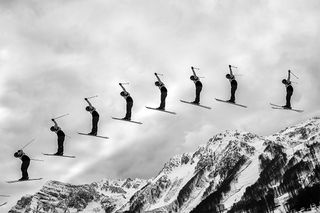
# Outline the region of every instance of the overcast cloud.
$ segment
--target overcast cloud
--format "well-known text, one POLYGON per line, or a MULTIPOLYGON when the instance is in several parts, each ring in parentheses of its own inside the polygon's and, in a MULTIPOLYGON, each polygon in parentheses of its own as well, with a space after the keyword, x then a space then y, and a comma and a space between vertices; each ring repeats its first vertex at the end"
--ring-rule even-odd
POLYGON ((0 194, 8 194, 12 196, 10 204, 22 195, 36 191, 47 181, 53 179, 77 184, 90 182, 104 178, 150 178, 156 175, 167 160, 174 155, 193 151, 215 134, 228 129, 251 132, 262 135, 271 134, 285 127, 319 114, 319 65, 320 45, 319 41, 320 1, 288 0, 284 1, 232 0, 216 1, 175 0, 169 1, 131 0, 49 1, 38 0, 28 1, 13 0, 9 1, 0 0, 0 132, 1 136, 0 157, 0 194), (32 161, 29 174, 32 178, 43 177, 44 181, 6 185, 5 181, 20 177, 20 161, 13 157, 13 153, 33 137, 37 140, 24 151, 31 157, 46 160, 42 162, 32 161), (65 145, 65 154, 76 155, 77 159, 49 158, 42 156, 42 152, 51 153, 56 151, 56 136, 48 130, 52 124, 50 118, 69 112, 70 116, 57 121, 69 137, 65 145), (286 111, 270 110, 269 102, 284 104, 285 88, 281 83, 289 68, 301 78, 294 83, 293 107, 306 110, 302 114, 286 111), (90 132, 91 118, 85 109, 83 97, 98 95, 92 102, 100 114, 100 134, 112 138, 107 140, 76 135, 78 131, 90 132), (199 76, 204 76, 201 103, 212 107, 211 111, 180 103, 179 99, 194 100, 194 84, 188 79, 191 74, 190 66, 200 67, 199 76), (248 106, 248 110, 213 101, 215 97, 229 99, 230 84, 225 78, 229 63, 239 67, 235 72, 238 81, 237 102, 248 106), (119 82, 131 82, 127 87, 134 100, 133 119, 144 122, 141 126, 113 120, 109 116, 123 117, 125 113, 125 102, 120 95, 119 82), (160 93, 154 85, 154 72, 164 73, 162 79, 168 88, 167 109, 179 113, 175 116, 148 110, 143 106, 158 106, 160 93))

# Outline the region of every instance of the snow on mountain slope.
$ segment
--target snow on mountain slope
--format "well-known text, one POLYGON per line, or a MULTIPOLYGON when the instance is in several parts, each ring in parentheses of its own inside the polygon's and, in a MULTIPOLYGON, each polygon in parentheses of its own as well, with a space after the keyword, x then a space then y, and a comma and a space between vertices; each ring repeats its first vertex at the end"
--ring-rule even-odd
POLYGON ((16 206, 12 208, 9 212, 13 213, 28 212, 95 212, 114 212, 127 201, 132 195, 136 191, 145 185, 148 181, 137 179, 128 179, 124 180, 105 180, 84 185, 76 185, 66 184, 55 181, 48 181, 39 192, 34 195, 26 196, 19 200, 16 206))
POLYGON ((124 207, 119 210, 119 212, 152 212, 189 211, 197 205, 203 198, 213 190, 221 180, 227 176, 228 170, 236 165, 241 158, 251 159, 249 158, 254 155, 256 148, 254 147, 255 143, 260 145, 264 142, 257 143, 262 140, 257 136, 250 133, 239 133, 235 131, 227 131, 213 137, 206 145, 201 146, 193 153, 186 153, 182 155, 173 157, 164 167, 158 175, 144 188, 136 193, 124 207))
MULTIPOLYGON (((301 208, 305 208, 313 204, 319 205, 320 200, 320 149, 319 136, 320 118, 313 118, 306 121, 288 128, 264 139, 263 150, 259 156, 259 171, 258 178, 247 185, 242 183, 240 179, 229 182, 220 186, 217 190, 202 201, 192 212, 199 212, 203 213, 210 212, 267 212, 271 211, 278 212, 283 212, 296 211, 301 208), (234 182, 246 188, 240 199, 238 195, 234 201, 233 198, 224 199, 225 195, 232 192, 232 182, 234 182)), ((253 170, 251 175, 258 175, 253 170)), ((245 176, 244 171, 240 174, 245 176)))
POLYGON ((320 202, 320 118, 314 118, 287 128, 271 136, 263 137, 246 132, 228 131, 215 135, 206 144, 199 146, 195 152, 175 156, 168 161, 160 171, 156 177, 148 181, 136 179, 118 180, 105 180, 88 185, 76 186, 50 181, 36 194, 21 199, 11 212, 35 212, 37 208, 47 212, 58 212, 67 209, 71 212, 115 212, 119 213, 166 212, 197 213, 228 212, 232 213, 239 212, 286 212, 307 207, 320 202), (307 195, 311 197, 307 202, 303 198, 307 195))

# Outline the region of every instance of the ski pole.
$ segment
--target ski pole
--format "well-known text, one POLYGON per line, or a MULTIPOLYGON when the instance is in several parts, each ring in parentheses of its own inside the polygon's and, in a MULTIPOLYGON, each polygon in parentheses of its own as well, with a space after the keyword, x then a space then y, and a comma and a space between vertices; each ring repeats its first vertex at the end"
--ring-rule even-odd
POLYGON ((238 68, 238 67, 230 65, 229 66, 233 68, 238 68))
POLYGON ((198 68, 191 66, 192 69, 200 70, 200 68, 198 68))
POLYGON ((36 159, 32 159, 32 158, 29 160, 38 161, 43 161, 45 160, 36 159))
POLYGON ((34 139, 33 139, 26 144, 26 145, 21 148, 21 150, 22 150, 28 146, 36 140, 34 139))
POLYGON ((163 74, 159 73, 155 73, 158 75, 163 76, 163 74))
POLYGON ((91 96, 86 98, 86 99, 90 99, 98 97, 98 95, 94 95, 96 96, 91 96))
POLYGON ((52 118, 55 120, 69 115, 69 113, 62 115, 55 118, 52 118))
POLYGON ((300 79, 290 70, 289 70, 292 75, 298 79, 300 79))
POLYGON ((124 82, 126 83, 120 83, 118 84, 125 85, 129 85, 129 82, 124 82))

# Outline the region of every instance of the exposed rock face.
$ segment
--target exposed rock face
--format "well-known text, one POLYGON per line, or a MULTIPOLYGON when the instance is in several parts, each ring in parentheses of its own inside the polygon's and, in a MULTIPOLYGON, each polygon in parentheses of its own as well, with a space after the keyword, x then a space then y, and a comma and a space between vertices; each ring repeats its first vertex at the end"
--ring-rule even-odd
POLYGON ((180 212, 184 213, 191 212, 197 213, 232 212, 267 212, 273 210, 277 212, 285 212, 309 207, 320 202, 320 118, 314 118, 300 124, 285 129, 271 136, 263 137, 248 133, 242 133, 234 131, 228 131, 216 135, 206 144, 200 147, 194 152, 175 156, 168 161, 156 177, 148 181, 143 180, 103 181, 86 185, 76 186, 52 181, 48 183, 36 195, 23 197, 10 212, 108 212, 112 213, 135 212, 180 212), (308 199, 304 198, 308 195, 308 199))
POLYGON ((76 185, 66 184, 55 181, 48 181, 41 190, 34 195, 21 198, 18 202, 16 206, 9 211, 11 213, 30 212, 50 212, 48 213, 60 212, 114 212, 130 198, 133 194, 147 183, 146 181, 137 179, 134 180, 128 179, 123 181, 119 180, 106 180, 84 185, 76 185))

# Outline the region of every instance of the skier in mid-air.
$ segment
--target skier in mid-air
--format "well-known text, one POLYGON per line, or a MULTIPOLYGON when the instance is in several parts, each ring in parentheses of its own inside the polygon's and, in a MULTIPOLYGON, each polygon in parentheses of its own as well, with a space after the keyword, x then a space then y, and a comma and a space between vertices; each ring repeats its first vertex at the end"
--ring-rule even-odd
POLYGON ((22 177, 18 180, 20 181, 29 180, 28 172, 27 171, 30 164, 30 158, 22 151, 24 150, 18 150, 18 151, 14 153, 14 157, 19 158, 20 158, 22 162, 21 167, 22 177))
POLYGON ((156 86, 160 89, 161 95, 160 101, 161 99, 160 105, 157 109, 161 110, 165 110, 165 102, 167 95, 167 90, 164 84, 159 77, 157 73, 154 73, 158 81, 155 82, 155 86, 156 86))
POLYGON ((190 81, 191 79, 194 83, 196 88, 196 96, 194 101, 190 103, 199 104, 200 104, 200 94, 202 89, 202 85, 201 81, 200 81, 198 76, 196 74, 194 70, 195 69, 192 65, 191 68, 193 73, 194 74, 190 76, 190 81))
POLYGON ((86 110, 86 111, 90 112, 92 116, 92 129, 90 133, 87 134, 92 135, 96 136, 97 135, 98 127, 99 115, 95 108, 96 107, 93 107, 89 100, 88 99, 88 98, 83 99, 90 105, 85 108, 86 110))
POLYGON ((286 105, 283 106, 283 108, 292 109, 291 106, 291 97, 293 93, 293 87, 292 87, 290 79, 291 75, 291 71, 289 69, 288 71, 288 75, 287 79, 283 79, 282 82, 285 85, 286 89, 286 105))
POLYGON ((226 74, 226 78, 230 81, 231 87, 231 96, 229 100, 228 101, 228 102, 235 103, 235 93, 237 89, 237 84, 238 86, 236 79, 235 81, 235 76, 234 76, 232 71, 232 67, 230 64, 229 67, 230 73, 228 74, 226 74))
POLYGON ((64 147, 63 146, 65 138, 65 134, 64 133, 58 125, 56 121, 54 120, 56 119, 50 119, 54 122, 54 126, 51 127, 50 130, 56 133, 58 138, 57 137, 58 144, 58 148, 57 153, 53 154, 55 155, 59 155, 62 156, 64 151, 64 147))
POLYGON ((120 94, 126 101, 126 114, 124 118, 122 119, 125 120, 129 120, 130 122, 131 118, 131 113, 133 105, 133 100, 129 93, 130 92, 127 92, 123 85, 121 84, 123 83, 119 83, 119 84, 123 90, 120 94))

